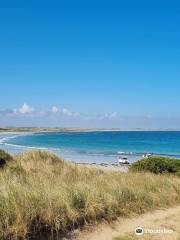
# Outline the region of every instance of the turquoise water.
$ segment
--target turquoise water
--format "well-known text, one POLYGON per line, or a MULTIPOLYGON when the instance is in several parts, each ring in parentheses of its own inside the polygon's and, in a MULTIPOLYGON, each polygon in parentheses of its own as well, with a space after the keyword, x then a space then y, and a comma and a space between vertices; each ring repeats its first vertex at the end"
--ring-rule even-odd
POLYGON ((9 146, 9 149, 14 147, 19 148, 19 152, 20 151, 25 148, 33 147, 38 148, 46 148, 51 150, 57 153, 66 159, 76 160, 82 162, 106 162, 111 163, 117 160, 118 152, 122 152, 129 157, 130 161, 133 161, 140 158, 143 153, 152 153, 162 155, 166 155, 171 156, 180 157, 180 132, 178 131, 155 132, 151 131, 150 132, 136 131, 112 132, 108 131, 106 132, 90 132, 68 133, 35 134, 18 136, 11 138, 7 138, 2 142, 6 147, 9 146))

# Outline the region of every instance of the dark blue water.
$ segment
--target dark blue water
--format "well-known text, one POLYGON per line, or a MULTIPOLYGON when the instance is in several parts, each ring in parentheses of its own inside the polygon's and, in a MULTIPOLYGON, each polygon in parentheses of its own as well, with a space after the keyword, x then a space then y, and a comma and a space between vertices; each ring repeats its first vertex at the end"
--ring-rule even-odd
POLYGON ((47 148, 52 150, 56 152, 64 157, 68 159, 92 162, 111 162, 115 161, 119 152, 123 152, 133 161, 141 157, 142 153, 151 153, 171 156, 180 157, 180 131, 175 132, 165 131, 167 132, 158 131, 152 132, 154 131, 129 131, 119 132, 116 131, 112 132, 108 131, 106 132, 87 132, 71 133, 41 134, 37 134, 21 136, 7 140, 6 143, 16 145, 24 146, 28 147, 47 148))

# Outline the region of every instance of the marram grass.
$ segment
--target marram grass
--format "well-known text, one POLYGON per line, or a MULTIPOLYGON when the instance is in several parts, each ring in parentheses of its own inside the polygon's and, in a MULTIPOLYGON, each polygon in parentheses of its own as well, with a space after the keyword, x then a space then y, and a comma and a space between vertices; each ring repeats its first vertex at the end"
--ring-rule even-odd
POLYGON ((180 178, 175 176, 165 175, 154 175, 150 173, 124 173, 108 171, 104 171, 93 168, 81 166, 66 162, 51 153, 42 151, 31 151, 15 156, 13 161, 8 163, 6 167, 0 170, 0 239, 25 239, 46 231, 49 236, 56 233, 65 232, 89 223, 94 223, 102 219, 110 221, 115 219, 119 216, 127 216, 131 214, 140 214, 154 209, 171 206, 180 203, 180 178))

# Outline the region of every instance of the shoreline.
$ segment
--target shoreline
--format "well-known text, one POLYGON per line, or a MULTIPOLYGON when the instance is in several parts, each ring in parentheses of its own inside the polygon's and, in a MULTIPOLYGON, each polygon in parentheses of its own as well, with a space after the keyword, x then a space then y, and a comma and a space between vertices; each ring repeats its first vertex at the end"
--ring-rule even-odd
POLYGON ((20 133, 18 134, 25 133, 48 133, 66 133, 91 132, 177 132, 175 131, 180 132, 180 129, 164 129, 159 128, 155 129, 139 128, 129 128, 125 129, 117 128, 87 128, 69 127, 62 128, 56 127, 33 127, 4 127, 0 127, 0 134, 3 133, 15 133, 13 134, 20 133))
POLYGON ((122 172, 127 173, 130 165, 132 164, 109 164, 103 163, 99 164, 95 163, 80 163, 73 161, 69 161, 72 163, 79 166, 83 166, 88 167, 92 169, 96 169, 106 171, 118 172, 122 172))
MULTIPOLYGON (((10 154, 19 154, 26 151, 35 150, 42 150, 52 152, 56 154, 56 149, 52 149, 43 147, 34 147, 28 146, 18 145, 7 143, 6 143, 2 140, 6 139, 13 138, 17 136, 22 136, 34 134, 35 133, 23 132, 0 132, 0 142, 0 146, 6 146, 2 148, 4 150, 10 152, 10 154), (3 136, 3 138, 1 138, 2 134, 3 136), (12 150, 8 150, 9 149, 10 149, 12 150), (6 147, 7 145, 7 149, 6 147)), ((76 160, 62 158, 66 161, 76 165, 89 167, 91 168, 100 169, 98 170, 114 171, 127 172, 128 170, 128 166, 130 165, 121 165, 117 163, 107 163, 103 162, 99 163, 95 162, 83 162, 76 160)), ((59 154, 58 155, 61 157, 59 154)))
MULTIPOLYGON (((73 150, 69 149, 62 148, 48 147, 29 146, 17 144, 17 145, 12 143, 8 143, 8 139, 13 138, 15 138, 21 136, 25 136, 37 134, 41 134, 45 135, 49 133, 45 132, 21 132, 17 132, 3 131, 5 132, 0 132, 0 148, 1 148, 11 154, 18 154, 22 152, 33 150, 43 150, 52 152, 63 158, 65 161, 80 165, 84 165, 104 170, 109 169, 107 170, 126 172, 128 171, 128 166, 132 163, 142 159, 142 154, 146 154, 145 153, 127 152, 120 152, 114 153, 111 155, 107 155, 107 156, 102 153, 93 154, 86 152, 82 154, 78 152, 78 149, 73 150), (119 155, 123 155, 127 156, 130 163, 129 165, 123 164, 118 164, 117 159, 119 155)), ((162 154, 154 153, 154 156, 163 156, 167 157, 178 158, 178 154, 177 156, 168 154, 162 154)))
MULTIPOLYGON (((23 145, 24 142, 17 143, 9 140, 12 138, 28 136, 32 136, 38 134, 46 136, 50 133, 48 132, 30 132, 26 131, 22 132, 21 131, 15 132, 8 131, 4 131, 0 133, 0 148, 1 148, 10 153, 17 154, 24 151, 33 149, 42 150, 46 150, 54 153, 61 157, 67 161, 72 161, 76 163, 82 164, 93 165, 95 164, 104 168, 111 167, 115 168, 119 167, 117 163, 118 155, 127 156, 130 163, 140 160, 144 154, 151 153, 146 151, 142 152, 134 151, 135 152, 114 151, 108 154, 106 150, 93 151, 93 149, 90 150, 86 149, 81 153, 81 148, 67 148, 63 146, 56 147, 50 146, 45 147, 46 143, 35 146, 38 144, 29 143, 29 145, 25 144, 23 145)), ((176 158, 180 159, 180 155, 176 154, 172 154, 164 153, 153 152, 153 156, 160 156, 176 158)), ((55 135, 55 134, 59 132, 51 133, 55 135)))

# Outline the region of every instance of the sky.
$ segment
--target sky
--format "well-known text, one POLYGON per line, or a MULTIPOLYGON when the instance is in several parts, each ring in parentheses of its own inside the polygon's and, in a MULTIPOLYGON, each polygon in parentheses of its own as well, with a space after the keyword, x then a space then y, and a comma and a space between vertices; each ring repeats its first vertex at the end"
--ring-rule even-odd
POLYGON ((20 0, 1 1, 0 16, 0 126, 51 126, 74 127, 143 128, 180 128, 180 5, 179 1, 153 0, 149 1, 93 0, 61 0, 57 1, 53 0, 32 0, 28 1, 20 0))

